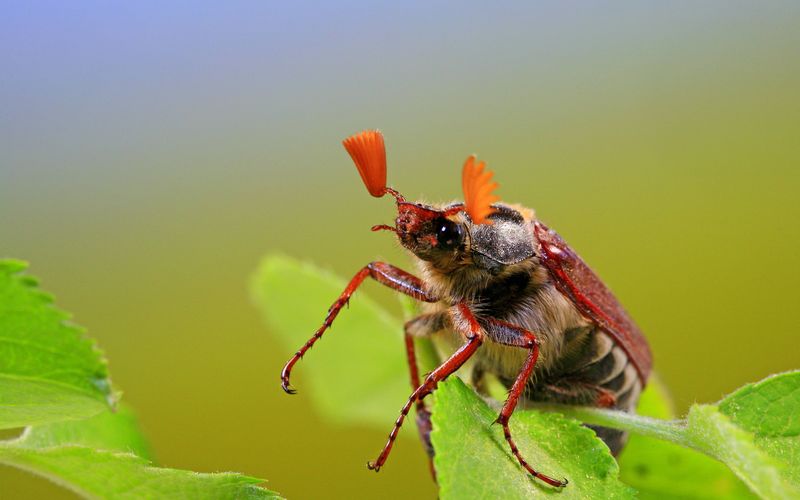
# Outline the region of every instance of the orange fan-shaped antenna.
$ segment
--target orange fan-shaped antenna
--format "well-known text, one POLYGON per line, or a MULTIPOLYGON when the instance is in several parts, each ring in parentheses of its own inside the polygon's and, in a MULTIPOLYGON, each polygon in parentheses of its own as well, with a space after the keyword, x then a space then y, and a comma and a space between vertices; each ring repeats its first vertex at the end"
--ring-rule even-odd
POLYGON ((486 218, 495 210, 490 206, 494 202, 499 201, 498 197, 491 192, 499 186, 496 182, 490 182, 494 172, 486 171, 484 173, 485 162, 475 162, 475 156, 471 155, 464 163, 462 175, 462 186, 464 194, 466 212, 474 224, 488 223, 492 222, 486 218))
POLYGON ((378 130, 366 130, 342 140, 343 145, 353 160, 367 189, 373 197, 382 197, 386 192, 386 155, 383 135, 378 130))

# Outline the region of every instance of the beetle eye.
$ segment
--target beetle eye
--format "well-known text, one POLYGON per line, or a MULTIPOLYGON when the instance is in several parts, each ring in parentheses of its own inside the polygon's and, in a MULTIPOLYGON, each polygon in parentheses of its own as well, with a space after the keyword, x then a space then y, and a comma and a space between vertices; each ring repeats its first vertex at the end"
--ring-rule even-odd
POLYGON ((450 220, 442 218, 435 222, 436 234, 439 248, 448 249, 452 249, 457 247, 464 241, 464 230, 462 226, 450 220))

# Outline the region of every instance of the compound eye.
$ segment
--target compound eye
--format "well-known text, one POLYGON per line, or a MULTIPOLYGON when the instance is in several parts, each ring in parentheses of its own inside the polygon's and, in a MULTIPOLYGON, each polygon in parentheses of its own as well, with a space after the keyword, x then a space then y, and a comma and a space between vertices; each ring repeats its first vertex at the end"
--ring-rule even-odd
POLYGON ((435 224, 437 239, 439 248, 448 249, 452 249, 458 247, 464 241, 464 230, 462 226, 450 220, 443 218, 436 220, 435 224))

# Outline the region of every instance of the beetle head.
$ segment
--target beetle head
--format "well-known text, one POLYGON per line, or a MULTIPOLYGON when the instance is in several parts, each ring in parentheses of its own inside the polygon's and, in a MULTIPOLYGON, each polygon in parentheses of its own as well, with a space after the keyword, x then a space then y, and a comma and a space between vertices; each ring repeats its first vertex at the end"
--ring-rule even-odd
POLYGON ((386 225, 373 226, 373 230, 390 230, 396 233, 402 245, 423 260, 432 262, 439 270, 449 269, 471 262, 484 269, 494 270, 505 265, 515 263, 531 255, 532 243, 530 229, 519 212, 504 206, 491 204, 499 199, 491 193, 498 185, 491 181, 493 173, 484 170, 484 162, 476 162, 474 156, 469 157, 463 166, 462 181, 465 201, 440 209, 420 203, 409 202, 397 191, 386 186, 386 157, 383 136, 379 131, 365 131, 343 140, 343 144, 352 158, 368 191, 375 197, 381 197, 389 193, 395 198, 398 212, 394 227, 386 225), (468 258, 468 254, 474 254, 474 258, 468 258))
POLYGON ((463 204, 448 210, 441 210, 419 203, 414 203, 403 201, 398 201, 397 206, 398 211, 394 229, 402 245, 423 260, 438 262, 451 262, 457 259, 465 250, 467 231, 458 214, 463 210, 463 204))
POLYGON ((475 224, 468 213, 464 211, 465 204, 459 203, 439 209, 419 203, 400 201, 397 205, 398 212, 395 227, 379 226, 372 229, 389 229, 396 232, 402 245, 421 259, 433 263, 438 270, 447 271, 470 264, 491 274, 499 273, 507 266, 522 262, 535 254, 532 226, 519 211, 512 207, 501 204, 492 205, 492 212, 488 217, 488 223, 475 224))

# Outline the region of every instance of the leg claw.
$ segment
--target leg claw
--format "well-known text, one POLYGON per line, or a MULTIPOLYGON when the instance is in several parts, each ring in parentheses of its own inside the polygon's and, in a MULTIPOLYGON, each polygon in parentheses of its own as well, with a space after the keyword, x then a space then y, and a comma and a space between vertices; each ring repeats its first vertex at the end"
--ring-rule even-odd
POLYGON ((557 488, 562 488, 566 487, 569 483, 567 477, 560 481, 542 474, 538 474, 533 476, 534 477, 548 484, 557 488))

